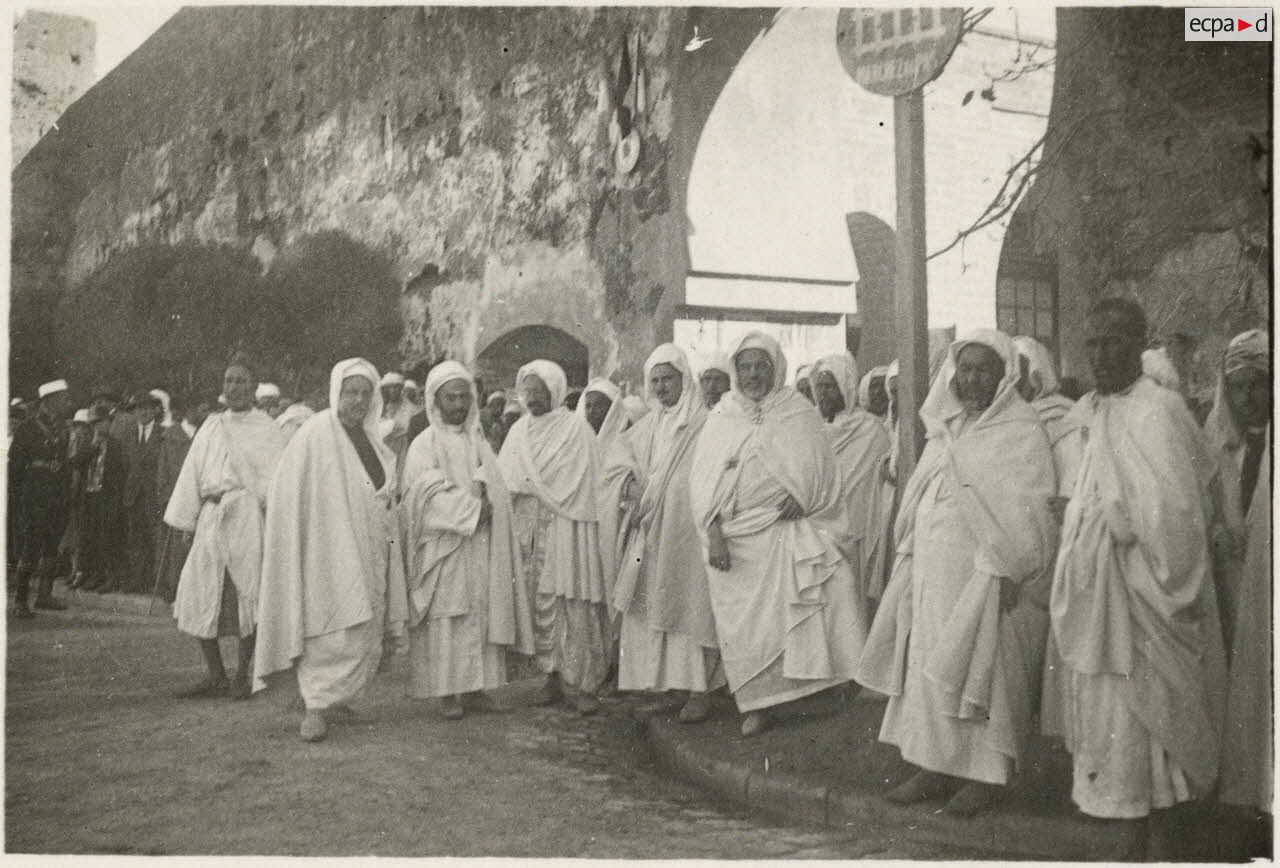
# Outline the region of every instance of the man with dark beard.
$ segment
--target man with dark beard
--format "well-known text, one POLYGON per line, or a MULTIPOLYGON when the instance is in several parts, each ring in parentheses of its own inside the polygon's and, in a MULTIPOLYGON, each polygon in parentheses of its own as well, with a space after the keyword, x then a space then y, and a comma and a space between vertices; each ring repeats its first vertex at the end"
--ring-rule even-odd
POLYGON ((1056 532, 1050 507, 1055 480, 1051 449, 1035 411, 1018 395, 1019 361, 1012 339, 997 330, 978 330, 955 342, 920 411, 929 440, 905 487, 894 531, 896 561, 860 664, 858 681, 890 696, 879 739, 898 746, 904 758, 921 770, 885 795, 898 805, 946 797, 946 812, 967 817, 988 808, 1002 795, 1025 752, 1032 725, 1048 621, 1046 607, 1056 532))

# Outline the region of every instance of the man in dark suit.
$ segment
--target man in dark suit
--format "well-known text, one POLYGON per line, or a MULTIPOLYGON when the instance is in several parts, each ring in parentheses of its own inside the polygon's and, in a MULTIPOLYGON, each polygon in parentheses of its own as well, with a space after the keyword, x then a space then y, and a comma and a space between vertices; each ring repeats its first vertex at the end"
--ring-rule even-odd
POLYGON ((36 415, 15 430, 9 449, 8 472, 16 490, 19 521, 17 538, 9 543, 17 548, 19 556, 16 571, 16 591, 13 617, 24 619, 34 617, 28 602, 33 580, 37 591, 36 608, 62 610, 67 607, 52 596, 55 562, 69 516, 70 479, 68 418, 71 405, 66 380, 59 379, 40 386, 38 393, 40 401, 36 415))
POLYGON ((157 398, 147 393, 138 393, 129 403, 134 425, 121 431, 120 439, 127 468, 126 472, 123 503, 126 523, 126 538, 129 551, 129 573, 121 590, 137 593, 150 592, 154 580, 155 554, 159 525, 155 483, 161 443, 163 406, 157 398))

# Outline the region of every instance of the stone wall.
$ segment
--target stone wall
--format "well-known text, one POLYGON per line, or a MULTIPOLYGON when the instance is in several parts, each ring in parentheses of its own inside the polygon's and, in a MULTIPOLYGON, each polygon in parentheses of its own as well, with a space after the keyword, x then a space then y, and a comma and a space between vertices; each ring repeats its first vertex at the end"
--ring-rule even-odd
POLYGON ((28 10, 18 16, 14 26, 11 131, 13 165, 17 165, 31 148, 52 126, 69 105, 93 84, 95 75, 95 28, 92 22, 78 17, 37 10, 28 10))
POLYGON ((684 216, 672 209, 669 172, 673 71, 683 33, 683 9, 471 8, 209 7, 184 9, 68 111, 59 130, 36 147, 15 172, 12 370, 18 383, 40 377, 76 351, 63 345, 50 355, 41 299, 73 293, 117 251, 152 242, 227 244, 252 251, 266 269, 302 239, 337 230, 394 263, 405 290, 398 302, 406 323, 399 361, 414 368, 448 353, 471 362, 491 342, 513 329, 536 324, 554 326, 587 345, 593 374, 640 364, 654 342, 668 334, 671 320, 654 314, 671 308, 683 286, 684 216), (648 85, 640 164, 626 177, 615 171, 609 132, 612 84, 625 36, 640 34, 648 85))
POLYGON ((1269 323, 1271 237, 1270 202, 1271 45, 1267 43, 1184 43, 1182 9, 1059 9, 1058 14, 1058 62, 1044 168, 1026 205, 1034 212, 1037 247, 1057 254, 1063 362, 1066 372, 1087 376, 1081 324, 1089 302, 1113 293, 1135 297, 1145 306, 1154 329, 1164 335, 1183 332, 1199 340, 1202 349, 1193 390, 1202 393, 1212 386, 1212 368, 1226 340, 1241 329, 1269 323))

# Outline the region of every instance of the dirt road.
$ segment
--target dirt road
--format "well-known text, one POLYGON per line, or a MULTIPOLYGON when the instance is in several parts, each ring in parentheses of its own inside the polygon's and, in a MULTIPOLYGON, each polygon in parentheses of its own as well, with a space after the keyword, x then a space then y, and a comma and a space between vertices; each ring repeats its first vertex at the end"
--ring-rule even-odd
MULTIPOLYGON (((174 700, 172 689, 200 677, 199 652, 167 620, 76 610, 9 624, 6 711, 6 851, 68 853, 585 857, 608 858, 926 858, 943 854, 924 851, 890 853, 853 835, 782 826, 737 811, 659 773, 653 766, 640 727, 625 702, 610 704, 600 717, 586 721, 561 710, 519 707, 511 714, 472 716, 457 724, 440 720, 429 706, 404 700, 395 668, 379 677, 358 709, 365 721, 333 730, 327 742, 306 745, 297 736, 296 690, 276 689, 247 702, 174 700)), ((518 688, 505 698, 518 703, 518 688)))

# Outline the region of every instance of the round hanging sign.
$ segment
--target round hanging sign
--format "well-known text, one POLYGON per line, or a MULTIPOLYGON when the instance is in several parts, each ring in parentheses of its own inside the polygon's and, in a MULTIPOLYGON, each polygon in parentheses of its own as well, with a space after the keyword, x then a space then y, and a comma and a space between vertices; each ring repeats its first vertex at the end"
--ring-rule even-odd
POLYGON ((837 26, 837 49, 844 68, 855 81, 872 93, 887 96, 901 96, 921 87, 941 74, 959 40, 963 10, 959 8, 848 8, 840 10, 837 26))

